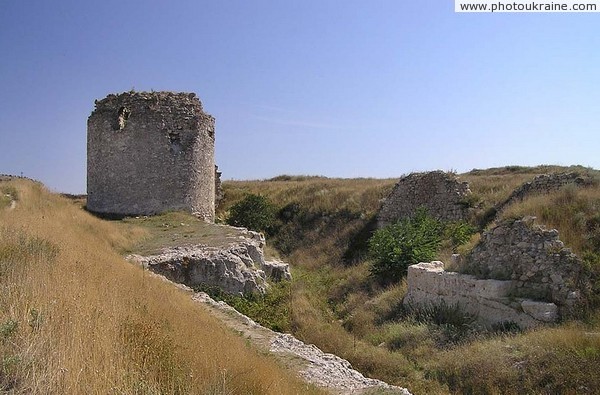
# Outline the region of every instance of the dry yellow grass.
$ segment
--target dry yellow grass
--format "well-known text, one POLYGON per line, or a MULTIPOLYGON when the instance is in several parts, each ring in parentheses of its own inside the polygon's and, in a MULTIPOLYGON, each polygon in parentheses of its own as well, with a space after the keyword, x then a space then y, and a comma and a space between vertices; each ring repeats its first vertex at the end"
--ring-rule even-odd
POLYGON ((0 209, 0 349, 1 355, 0 390, 12 393, 74 394, 300 394, 316 392, 284 370, 271 358, 259 354, 241 338, 229 332, 184 292, 125 262, 116 251, 124 249, 140 236, 132 227, 129 233, 112 223, 101 221, 82 211, 65 199, 47 192, 41 185, 21 180, 8 184, 17 190, 19 201, 14 209, 0 209))
POLYGON ((236 202, 242 199, 245 194, 250 193, 264 195, 281 207, 291 203, 296 203, 304 207, 309 207, 316 212, 330 212, 344 209, 363 212, 368 214, 373 213, 379 209, 379 200, 386 197, 397 180, 393 179, 373 179, 369 178, 355 179, 339 179, 316 177, 299 177, 299 180, 287 180, 275 181, 271 180, 257 181, 228 181, 224 183, 225 201, 219 209, 221 213, 227 210, 236 202))
POLYGON ((576 324, 568 324, 555 328, 545 328, 518 336, 505 336, 492 339, 477 341, 465 346, 439 353, 431 353, 426 363, 433 376, 448 383, 452 391, 456 393, 493 394, 521 394, 525 393, 554 394, 597 394, 600 387, 600 333, 576 324))
POLYGON ((579 188, 567 186, 558 191, 545 195, 539 195, 528 198, 521 202, 513 204, 501 213, 501 218, 515 218, 530 215, 536 216, 538 223, 559 230, 561 240, 576 252, 580 254, 591 248, 590 242, 600 243, 599 236, 600 229, 597 229, 600 218, 600 186, 588 188, 579 188))

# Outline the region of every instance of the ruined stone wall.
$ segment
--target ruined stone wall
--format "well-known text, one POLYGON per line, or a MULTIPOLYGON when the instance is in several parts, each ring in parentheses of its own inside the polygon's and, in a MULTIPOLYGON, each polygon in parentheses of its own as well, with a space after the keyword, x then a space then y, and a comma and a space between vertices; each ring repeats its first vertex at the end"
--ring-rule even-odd
POLYGON ((219 206, 221 202, 224 198, 224 192, 223 190, 221 178, 222 172, 218 171, 218 166, 215 165, 215 209, 219 206))
POLYGON ((192 212, 208 221, 214 221, 215 178, 214 155, 214 118, 203 112, 202 106, 195 93, 150 92, 130 92, 117 95, 109 95, 104 99, 96 102, 96 107, 88 120, 87 208, 93 212, 122 215, 152 214, 169 210, 184 210, 192 212))
POLYGON ((574 313, 578 308, 586 303, 586 291, 589 286, 589 280, 581 260, 559 240, 558 230, 553 229, 549 230, 534 223, 535 217, 527 217, 516 221, 506 220, 483 234, 480 241, 464 261, 465 271, 476 275, 480 278, 487 278, 512 281, 513 286, 511 292, 513 296, 520 296, 554 303, 559 307, 561 315, 568 316, 574 313))
POLYGON ((384 202, 378 216, 378 228, 383 227, 399 220, 413 216, 417 209, 422 206, 426 208, 431 216, 441 220, 455 221, 468 219, 470 214, 465 199, 471 194, 468 183, 459 181, 456 176, 442 171, 435 171, 423 173, 414 173, 400 179, 389 196, 384 202))
POLYGON ((517 323, 522 329, 535 327, 545 323, 555 322, 558 318, 558 309, 554 303, 512 297, 513 282, 489 279, 479 279, 474 276, 444 271, 444 264, 440 262, 431 262, 409 266, 407 279, 408 291, 403 303, 408 307, 415 309, 445 304, 450 307, 458 306, 461 310, 476 317, 477 322, 488 327, 508 322, 517 323))
POLYGON ((510 204, 524 200, 526 197, 538 194, 545 194, 556 191, 565 186, 570 184, 580 186, 585 186, 591 183, 590 179, 577 173, 559 173, 555 174, 545 174, 537 176, 531 181, 526 183, 515 189, 507 199, 495 207, 497 213, 510 204))
POLYGON ((445 303, 450 306, 457 304, 465 311, 478 317, 479 321, 487 325, 511 321, 524 328, 533 327, 543 323, 576 316, 586 307, 591 290, 591 284, 588 272, 579 258, 558 239, 558 232, 534 224, 534 217, 527 217, 521 220, 505 221, 483 234, 480 241, 468 256, 462 258, 457 255, 452 256, 467 274, 444 271, 444 264, 440 262, 422 263, 408 267, 408 292, 404 302, 409 306, 416 307, 445 303))

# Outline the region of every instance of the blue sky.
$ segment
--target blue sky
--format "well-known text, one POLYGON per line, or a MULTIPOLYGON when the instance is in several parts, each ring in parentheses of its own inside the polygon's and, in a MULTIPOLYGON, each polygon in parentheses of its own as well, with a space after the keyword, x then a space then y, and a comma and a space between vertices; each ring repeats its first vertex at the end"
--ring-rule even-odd
POLYGON ((600 169, 600 14, 456 14, 453 0, 338 1, 250 1, 78 1, 0 0, 0 173, 22 174, 40 180, 55 191, 85 193, 86 171, 86 122, 96 99, 127 90, 164 90, 197 92, 206 111, 216 117, 216 159, 225 179, 261 179, 283 174, 308 174, 335 177, 396 177, 408 172, 438 169, 463 171, 504 165, 579 164, 600 169))

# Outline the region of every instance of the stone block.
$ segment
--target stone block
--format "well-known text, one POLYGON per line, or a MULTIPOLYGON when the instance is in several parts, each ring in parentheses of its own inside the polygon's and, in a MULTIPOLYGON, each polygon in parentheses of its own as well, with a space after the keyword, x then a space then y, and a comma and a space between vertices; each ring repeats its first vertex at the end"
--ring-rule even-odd
POLYGON ((521 306, 524 312, 532 317, 537 320, 544 322, 556 322, 558 319, 558 308, 556 304, 552 303, 541 302, 529 300, 525 300, 521 302, 521 306))

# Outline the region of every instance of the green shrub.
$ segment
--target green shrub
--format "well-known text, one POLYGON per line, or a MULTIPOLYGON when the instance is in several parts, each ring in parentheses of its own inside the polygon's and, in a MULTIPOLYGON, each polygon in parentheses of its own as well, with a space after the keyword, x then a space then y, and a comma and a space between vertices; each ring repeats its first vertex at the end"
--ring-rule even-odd
POLYGON ((215 287, 198 286, 195 290, 205 292, 217 301, 223 301, 234 308, 241 313, 251 318, 260 324, 275 331, 282 332, 288 332, 291 330, 290 317, 290 307, 291 283, 288 281, 282 281, 271 285, 266 294, 248 294, 243 296, 228 294, 215 287))
POLYGON ((233 226, 245 227, 251 230, 263 232, 268 232, 274 225, 276 217, 276 212, 275 208, 266 197, 254 194, 248 194, 245 198, 231 207, 227 223, 233 226))
POLYGON ((17 332, 18 328, 18 322, 14 320, 8 320, 0 325, 0 340, 6 339, 12 336, 17 332))
POLYGON ((384 282, 398 282, 406 273, 408 266, 421 262, 432 261, 441 243, 442 224, 428 215, 424 209, 419 209, 413 218, 400 221, 377 231, 369 241, 369 252, 374 261, 371 268, 371 273, 384 282))
POLYGON ((470 240, 471 236, 475 233, 476 229, 468 223, 463 221, 456 222, 451 222, 446 224, 444 230, 444 238, 449 240, 450 244, 454 253, 457 247, 466 243, 470 240))

